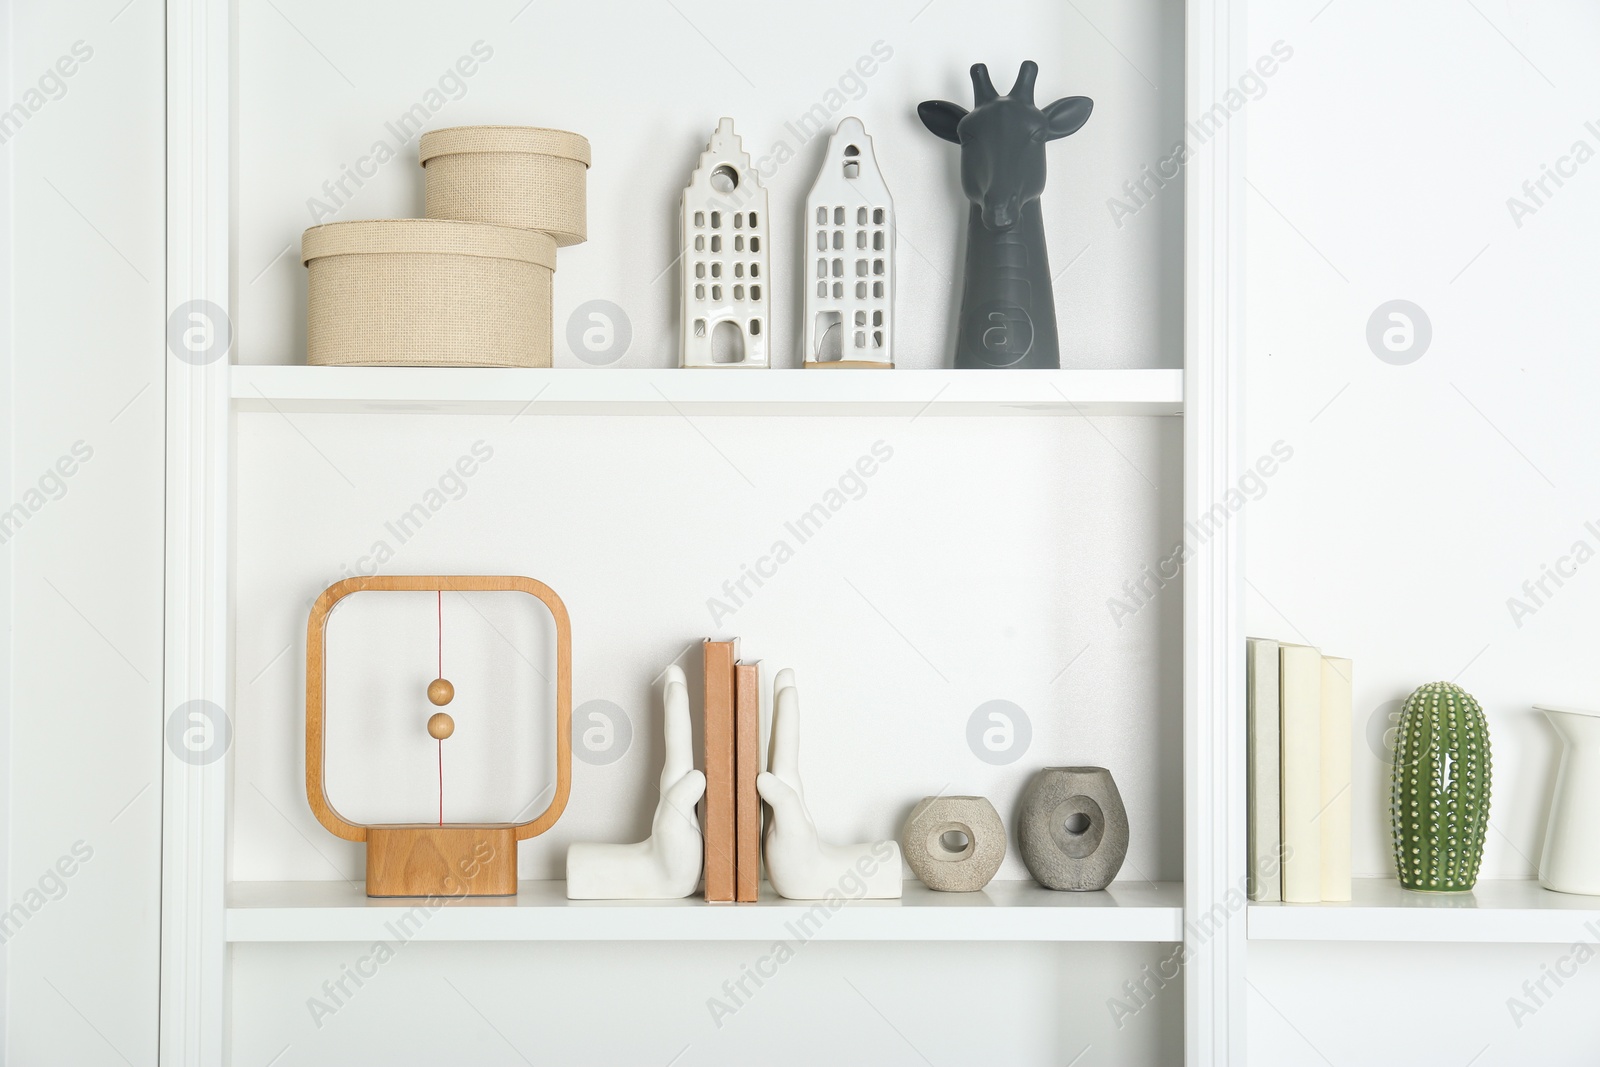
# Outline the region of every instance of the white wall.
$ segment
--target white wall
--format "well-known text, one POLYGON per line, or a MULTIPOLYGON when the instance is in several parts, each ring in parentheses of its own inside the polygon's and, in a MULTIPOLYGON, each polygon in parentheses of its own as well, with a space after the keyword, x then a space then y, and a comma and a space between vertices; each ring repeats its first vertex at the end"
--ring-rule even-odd
POLYGON ((160 830, 163 320, 163 12, 159 3, 106 0, 90 4, 14 3, 5 44, 12 62, 0 106, 23 105, 27 117, 0 148, 17 205, 5 222, 11 245, 14 315, 7 318, 12 356, 6 381, 7 475, 0 508, 21 502, 29 517, 3 545, 11 611, 7 866, 3 906, 12 909, 7 945, 6 1063, 154 1063, 156 1055, 160 830))
MULTIPOLYGON (((1593 358, 1594 227, 1600 220, 1600 163, 1583 167, 1518 226, 1506 203, 1581 140, 1600 151, 1594 51, 1600 40, 1600 13, 1591 4, 1485 0, 1397 4, 1368 0, 1253 5, 1250 22, 1252 56, 1282 39, 1295 53, 1249 110, 1247 452, 1252 458, 1283 439, 1296 454, 1247 513, 1248 630, 1312 643, 1355 660, 1355 874, 1392 876, 1386 829, 1388 767, 1371 743, 1393 703, 1423 682, 1454 679, 1484 703, 1493 739, 1493 806, 1483 876, 1529 878, 1537 864, 1557 751, 1552 732, 1530 708, 1536 701, 1596 705, 1592 652, 1600 638, 1600 569, 1583 569, 1518 625, 1506 602, 1581 539, 1600 547, 1584 523, 1600 517, 1593 472, 1600 436, 1590 402, 1600 377, 1593 358), (1432 322, 1432 345, 1408 366, 1381 362, 1365 340, 1369 316, 1395 298, 1415 302, 1432 322)), ((1492 1064, 1589 1062, 1592 977, 1567 990, 1518 1028, 1505 1002, 1561 952, 1541 947, 1255 945, 1250 954, 1251 1061, 1276 1064, 1361 1062, 1377 1057, 1434 1062, 1492 1064)))

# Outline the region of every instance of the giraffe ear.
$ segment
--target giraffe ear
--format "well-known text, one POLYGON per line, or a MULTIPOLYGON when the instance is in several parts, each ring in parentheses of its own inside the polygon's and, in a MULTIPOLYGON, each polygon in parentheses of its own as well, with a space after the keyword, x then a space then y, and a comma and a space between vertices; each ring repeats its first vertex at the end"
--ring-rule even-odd
POLYGON ((1086 123, 1092 111, 1093 101, 1089 97, 1077 96, 1058 100, 1043 109, 1046 119, 1046 140, 1058 139, 1075 133, 1086 123))
POLYGON ((958 123, 969 113, 966 109, 948 101, 925 101, 918 106, 918 114, 927 129, 942 139, 959 144, 960 140, 957 130, 958 123))

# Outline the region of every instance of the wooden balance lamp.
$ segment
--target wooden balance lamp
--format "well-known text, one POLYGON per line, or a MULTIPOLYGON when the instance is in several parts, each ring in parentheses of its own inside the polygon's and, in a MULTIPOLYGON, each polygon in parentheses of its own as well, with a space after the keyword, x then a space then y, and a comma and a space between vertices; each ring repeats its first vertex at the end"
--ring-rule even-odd
MULTIPOLYGON (((560 818, 569 798, 571 779, 571 637, 569 616, 561 599, 545 584, 522 576, 376 576, 348 578, 325 589, 310 611, 307 634, 305 767, 307 799, 314 815, 327 830, 342 839, 367 843, 366 892, 369 897, 514 895, 517 890, 517 842, 545 833, 560 818), (442 592, 524 592, 543 602, 554 620, 556 641, 556 789, 549 806, 535 818, 523 823, 445 824, 442 809, 438 823, 360 825, 342 818, 329 803, 325 786, 324 734, 327 620, 334 607, 348 595, 365 591, 437 592, 442 600, 442 592)), ((442 709, 426 720, 427 733, 442 746, 455 730, 452 716, 442 709)), ((427 698, 441 709, 454 699, 454 685, 440 676, 427 685, 427 698)))

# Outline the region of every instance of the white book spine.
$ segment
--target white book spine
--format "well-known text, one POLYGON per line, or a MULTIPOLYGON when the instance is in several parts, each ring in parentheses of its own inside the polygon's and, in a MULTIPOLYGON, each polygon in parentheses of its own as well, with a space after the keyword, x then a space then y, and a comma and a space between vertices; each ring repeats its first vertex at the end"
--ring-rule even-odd
POLYGON ((1282 900, 1279 852, 1281 843, 1280 792, 1279 668, 1280 646, 1276 640, 1252 638, 1247 641, 1247 808, 1248 896, 1251 901, 1274 902, 1282 900))
POLYGON ((1321 901, 1321 832, 1318 819, 1321 805, 1321 718, 1322 658, 1318 650, 1307 646, 1283 644, 1280 650, 1280 667, 1282 830, 1284 846, 1282 892, 1284 902, 1316 903, 1321 901))
POLYGON ((1323 901, 1347 901, 1351 900, 1352 700, 1352 660, 1324 656, 1322 663, 1321 689, 1321 813, 1318 820, 1320 829, 1321 897, 1323 901))

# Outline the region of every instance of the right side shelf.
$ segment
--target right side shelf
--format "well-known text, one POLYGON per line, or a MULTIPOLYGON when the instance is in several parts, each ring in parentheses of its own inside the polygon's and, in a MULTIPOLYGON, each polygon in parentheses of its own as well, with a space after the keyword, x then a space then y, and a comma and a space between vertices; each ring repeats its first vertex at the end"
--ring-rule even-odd
POLYGON ((1600 897, 1578 896, 1547 891, 1531 880, 1481 880, 1471 893, 1429 894, 1403 890, 1394 879, 1355 879, 1350 902, 1313 904, 1251 903, 1247 910, 1248 937, 1253 940, 1302 941, 1503 943, 1590 943, 1600 938, 1600 897))

